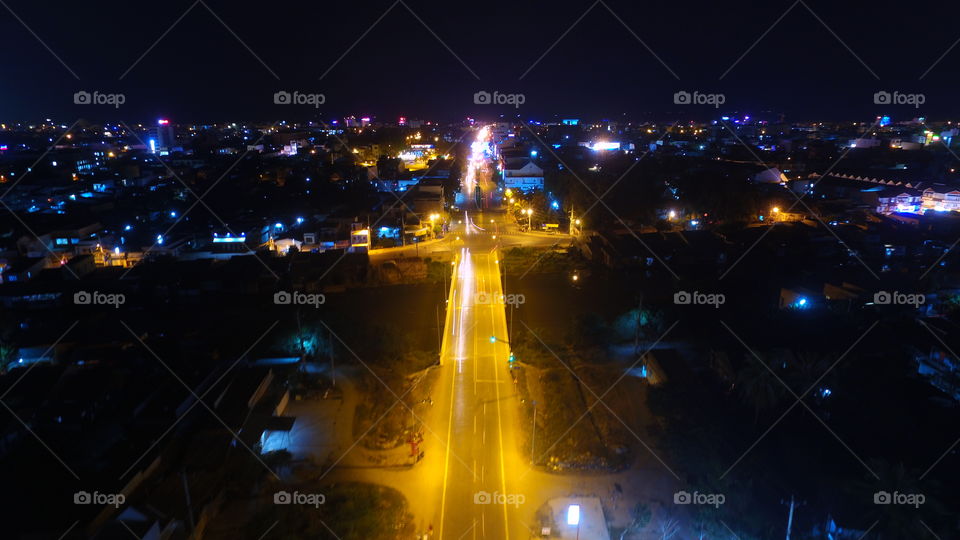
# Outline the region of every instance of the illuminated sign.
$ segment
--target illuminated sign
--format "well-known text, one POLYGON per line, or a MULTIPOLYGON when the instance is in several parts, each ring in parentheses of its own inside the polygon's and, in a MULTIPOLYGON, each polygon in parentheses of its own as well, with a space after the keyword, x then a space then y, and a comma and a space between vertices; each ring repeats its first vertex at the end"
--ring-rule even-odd
POLYGON ((619 150, 621 146, 621 142, 595 142, 592 147, 593 151, 598 151, 619 150))

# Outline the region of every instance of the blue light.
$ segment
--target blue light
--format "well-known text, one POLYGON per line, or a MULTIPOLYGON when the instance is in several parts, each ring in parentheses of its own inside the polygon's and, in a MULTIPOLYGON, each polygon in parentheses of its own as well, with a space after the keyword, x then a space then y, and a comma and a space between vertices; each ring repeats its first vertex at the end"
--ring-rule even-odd
POLYGON ((798 306, 802 307, 806 306, 807 302, 807 299, 802 297, 797 301, 798 306))
POLYGON ((496 341, 496 337, 492 335, 490 337, 490 343, 495 343, 496 341))
POLYGON ((227 237, 214 237, 213 240, 214 243, 238 243, 245 242, 245 236, 233 237, 228 235, 227 237))
POLYGON ((304 218, 300 217, 298 217, 297 216, 296 221, 298 224, 302 224, 304 222, 304 218))
POLYGON ((538 156, 538 152, 535 150, 531 150, 530 155, 532 157, 536 157, 538 156))
POLYGON ((171 211, 170 213, 170 217, 172 218, 176 218, 177 217, 177 213, 175 211, 171 211))
POLYGON ((555 201, 554 200, 551 204, 552 208, 557 209, 559 209, 559 203, 555 201))
POLYGON ((125 225, 124 230, 126 231, 130 231, 132 229, 131 225, 125 225))
POLYGON ((273 226, 278 229, 284 228, 283 227, 282 223, 278 222, 273 226))

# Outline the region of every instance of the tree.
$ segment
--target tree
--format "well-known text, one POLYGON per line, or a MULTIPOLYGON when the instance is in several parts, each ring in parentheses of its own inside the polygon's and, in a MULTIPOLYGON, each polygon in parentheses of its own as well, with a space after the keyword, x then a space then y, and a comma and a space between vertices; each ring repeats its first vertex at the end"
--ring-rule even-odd
POLYGON ((620 535, 620 540, 624 540, 628 533, 634 530, 641 530, 649 524, 651 520, 652 514, 648 506, 642 503, 637 503, 631 511, 631 521, 620 535))
POLYGON ((658 521, 657 528, 657 533, 659 534, 660 540, 668 540, 678 534, 680 530, 680 525, 678 520, 668 514, 666 515, 662 515, 658 521))
POLYGON ((861 499, 866 502, 873 502, 870 520, 878 522, 875 529, 883 540, 902 540, 932 537, 928 528, 937 529, 938 520, 946 517, 948 523, 951 521, 936 493, 939 489, 939 483, 931 478, 926 478, 917 470, 907 469, 901 462, 895 465, 880 459, 872 459, 869 466, 879 478, 869 475, 867 481, 859 484, 856 488, 861 499), (922 495, 924 499, 923 504, 913 506, 890 500, 895 494, 906 495, 922 495))
POLYGON ((746 366, 739 371, 737 378, 737 387, 743 401, 754 409, 755 415, 755 422, 759 422, 761 415, 774 409, 783 399, 787 390, 766 362, 749 354, 746 366))

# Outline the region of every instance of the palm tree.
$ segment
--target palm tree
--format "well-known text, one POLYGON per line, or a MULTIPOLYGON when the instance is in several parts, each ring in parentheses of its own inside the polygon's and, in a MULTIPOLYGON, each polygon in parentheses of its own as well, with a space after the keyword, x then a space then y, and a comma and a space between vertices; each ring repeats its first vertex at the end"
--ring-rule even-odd
POLYGON ((768 367, 769 363, 760 358, 750 355, 747 359, 747 364, 738 372, 736 385, 744 402, 753 407, 755 414, 755 422, 759 422, 761 415, 777 407, 784 397, 786 390, 780 378, 774 374, 774 367, 768 367))
POLYGON ((930 528, 936 527, 936 522, 945 515, 942 504, 936 494, 940 484, 930 478, 926 478, 917 470, 907 469, 901 462, 895 465, 880 459, 872 459, 869 466, 880 479, 870 476, 867 481, 859 483, 856 487, 859 497, 871 507, 870 520, 878 522, 874 529, 881 540, 908 540, 931 537, 930 528), (903 496, 922 495, 924 499, 921 505, 903 504, 890 500, 894 493, 903 496))
POLYGON ((789 370, 788 377, 795 392, 799 395, 816 383, 817 386, 830 387, 836 383, 836 376, 831 367, 836 361, 835 355, 829 354, 822 354, 810 351, 801 351, 792 354, 793 358, 789 363, 789 370))
POLYGON ((631 514, 632 521, 623 531, 620 536, 620 540, 624 540, 628 533, 634 530, 641 530, 649 524, 652 514, 648 506, 642 503, 637 503, 637 505, 632 509, 631 514))

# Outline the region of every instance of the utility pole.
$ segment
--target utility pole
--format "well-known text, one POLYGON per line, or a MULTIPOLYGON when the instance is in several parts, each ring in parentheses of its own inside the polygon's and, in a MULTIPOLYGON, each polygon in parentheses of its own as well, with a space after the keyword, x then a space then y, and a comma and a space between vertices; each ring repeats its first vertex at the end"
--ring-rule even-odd
MULTIPOLYGON (((642 308, 643 304, 643 297, 641 294, 638 304, 638 310, 635 331, 635 356, 640 356, 640 341, 643 312, 642 308)), ((644 359, 643 363, 644 375, 646 375, 646 354, 642 355, 644 359)))
POLYGON ((791 495, 788 517, 788 522, 786 532, 786 540, 790 540, 795 504, 795 500, 793 495, 791 495))
POLYGON ((537 403, 534 399, 532 402, 533 406, 533 425, 532 429, 531 452, 531 465, 536 465, 535 448, 536 420, 536 409, 537 403))
POLYGON ((189 522, 191 534, 195 531, 195 523, 188 481, 187 475, 185 470, 181 470, 181 475, 184 491, 187 509, 188 520, 189 522))
POLYGON ((336 387, 335 368, 334 352, 333 347, 334 347, 333 340, 332 330, 328 328, 329 341, 328 342, 330 363, 331 367, 331 374, 332 386, 336 387))
MULTIPOLYGON (((788 521, 786 529, 786 540, 790 540, 791 536, 793 519, 796 506, 801 506, 805 504, 804 502, 798 503, 795 500, 795 496, 792 494, 789 503, 788 521)), ((787 504, 787 501, 781 501, 782 504, 787 504)))

